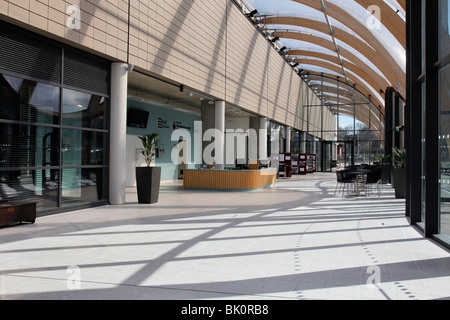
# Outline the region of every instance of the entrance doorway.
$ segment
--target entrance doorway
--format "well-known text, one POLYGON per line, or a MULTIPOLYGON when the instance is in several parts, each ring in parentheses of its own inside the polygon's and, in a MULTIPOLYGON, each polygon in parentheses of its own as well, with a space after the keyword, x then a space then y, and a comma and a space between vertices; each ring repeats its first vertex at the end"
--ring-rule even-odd
POLYGON ((324 172, 330 172, 341 169, 347 166, 354 165, 355 163, 355 145, 354 141, 343 141, 339 142, 323 141, 322 144, 323 156, 322 160, 323 162, 322 167, 324 172))

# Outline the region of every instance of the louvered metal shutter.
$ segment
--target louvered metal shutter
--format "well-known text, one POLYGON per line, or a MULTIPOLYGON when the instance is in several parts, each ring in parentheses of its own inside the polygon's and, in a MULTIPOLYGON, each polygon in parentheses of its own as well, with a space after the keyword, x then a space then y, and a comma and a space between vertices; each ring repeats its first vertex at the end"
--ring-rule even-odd
POLYGON ((39 35, 4 22, 0 21, 0 72, 3 70, 35 78, 59 83, 76 88, 83 89, 104 95, 109 95, 110 62, 106 60, 72 47, 67 46, 56 42, 39 35), (63 80, 61 76, 64 64, 64 71, 63 80))
POLYGON ((40 79, 56 82, 61 82, 61 72, 62 48, 44 41, 41 37, 35 36, 28 32, 20 30, 5 23, 0 23, 0 69, 21 74, 40 79))
POLYGON ((84 89, 105 95, 109 94, 110 63, 109 62, 78 50, 66 48, 64 51, 64 85, 72 86, 77 88, 84 89))

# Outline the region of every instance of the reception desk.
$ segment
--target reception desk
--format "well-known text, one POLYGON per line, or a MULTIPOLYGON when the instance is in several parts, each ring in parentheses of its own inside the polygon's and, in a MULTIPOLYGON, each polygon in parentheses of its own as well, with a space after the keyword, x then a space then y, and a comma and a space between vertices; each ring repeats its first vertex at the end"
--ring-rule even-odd
POLYGON ((260 189, 272 186, 277 182, 277 169, 267 168, 269 169, 253 170, 200 170, 185 170, 183 184, 185 189, 196 189, 240 191, 248 191, 260 189))

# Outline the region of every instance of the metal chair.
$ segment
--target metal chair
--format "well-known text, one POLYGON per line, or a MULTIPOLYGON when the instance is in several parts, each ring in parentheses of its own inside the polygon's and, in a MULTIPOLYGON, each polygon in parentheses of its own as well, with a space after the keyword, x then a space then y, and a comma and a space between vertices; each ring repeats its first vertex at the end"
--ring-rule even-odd
POLYGON ((354 186, 355 180, 355 176, 346 174, 346 172, 344 171, 336 171, 337 182, 335 190, 335 196, 339 187, 341 191, 342 189, 342 195, 344 195, 345 190, 347 187, 347 194, 349 194, 349 190, 350 186, 354 186))
POLYGON ((367 172, 365 184, 364 182, 364 188, 366 197, 373 193, 373 187, 376 186, 377 192, 379 197, 381 197, 381 192, 380 185, 382 174, 382 172, 381 168, 377 168, 367 172))

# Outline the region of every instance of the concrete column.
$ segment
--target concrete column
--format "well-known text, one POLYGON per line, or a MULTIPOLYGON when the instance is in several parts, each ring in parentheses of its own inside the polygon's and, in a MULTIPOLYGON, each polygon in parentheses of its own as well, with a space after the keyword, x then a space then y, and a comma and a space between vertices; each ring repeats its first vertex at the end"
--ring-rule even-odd
POLYGON ((249 120, 250 130, 249 129, 248 150, 248 156, 249 164, 257 164, 258 159, 259 157, 258 150, 259 132, 260 126, 260 122, 259 118, 253 117, 252 116, 249 120))
POLYGON ((121 205, 125 203, 126 160, 126 130, 127 108, 127 96, 128 78, 127 63, 112 63, 111 75, 110 118, 110 163, 109 186, 109 202, 113 205, 121 205))
POLYGON ((301 132, 300 135, 300 153, 306 153, 306 134, 305 132, 301 132))
POLYGON ((260 117, 259 141, 259 160, 266 160, 268 159, 267 152, 267 118, 265 117, 260 117))
POLYGON ((290 153, 291 151, 291 127, 287 126, 285 129, 286 145, 285 147, 286 153, 290 153))
POLYGON ((225 167, 225 132, 226 128, 225 127, 225 101, 215 101, 215 128, 222 134, 218 137, 215 137, 215 146, 216 146, 215 150, 217 162, 216 165, 216 169, 223 170, 225 167))

